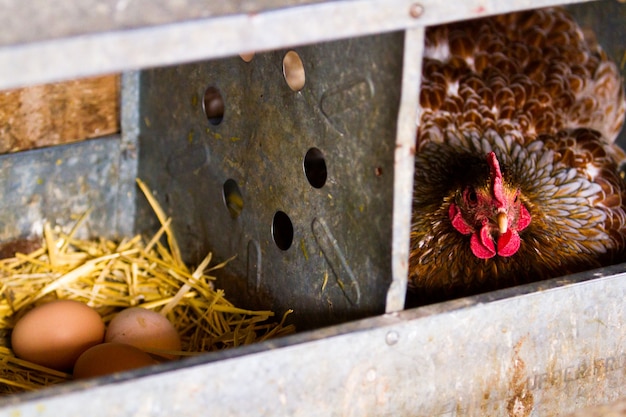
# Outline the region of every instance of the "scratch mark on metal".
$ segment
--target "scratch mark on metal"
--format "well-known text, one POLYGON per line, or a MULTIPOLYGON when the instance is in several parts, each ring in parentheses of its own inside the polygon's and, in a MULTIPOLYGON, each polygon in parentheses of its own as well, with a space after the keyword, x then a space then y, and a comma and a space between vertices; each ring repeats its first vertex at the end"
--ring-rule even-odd
POLYGON ((358 304, 360 299, 360 290, 358 282, 352 270, 348 264, 345 256, 339 246, 337 241, 331 232, 323 218, 315 218, 312 223, 312 230, 315 238, 327 262, 335 276, 337 283, 350 303, 354 304, 358 304))

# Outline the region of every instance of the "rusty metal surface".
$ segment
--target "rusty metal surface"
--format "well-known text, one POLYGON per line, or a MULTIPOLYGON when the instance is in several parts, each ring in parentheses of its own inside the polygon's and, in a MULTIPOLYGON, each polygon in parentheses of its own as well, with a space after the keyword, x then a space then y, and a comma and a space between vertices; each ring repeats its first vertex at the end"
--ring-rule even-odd
POLYGON ((130 1, 126 0, 66 0, 62 2, 3 0, 0 4, 0 21, 4 31, 0 37, 0 89, 9 88, 94 75, 224 57, 244 52, 265 50, 419 27, 517 10, 583 1, 546 0, 490 1, 476 0, 457 2, 398 0, 355 0, 343 1, 289 0, 255 0, 232 2, 204 2, 197 0, 130 1))
MULTIPOLYGON (((189 262, 199 262, 210 249, 219 261, 237 255, 227 268, 231 276, 220 281, 230 296, 246 298, 246 303, 283 311, 294 308, 293 318, 300 328, 312 328, 385 312, 385 296, 390 283, 395 140, 403 53, 403 32, 296 48, 303 64, 306 81, 302 91, 291 91, 281 69, 286 49, 256 55, 248 64, 238 57, 199 64, 145 71, 141 76, 141 116, 139 176, 146 181, 173 218, 173 226, 189 262), (203 98, 208 87, 215 87, 223 96, 224 114, 220 123, 214 126, 204 113, 203 98), (306 154, 316 148, 325 165, 321 186, 307 177, 306 154), (223 187, 233 182, 239 187, 242 207, 235 214, 223 187), (285 213, 293 227, 291 243, 278 240, 289 225, 272 221, 277 212, 285 213)), ((137 218, 150 219, 145 210, 137 218)))
POLYGON ((4 399, 0 402, 0 416, 44 417, 53 416, 194 416, 207 414, 225 416, 361 416, 428 417, 484 416, 537 417, 562 415, 593 404, 608 403, 626 395, 626 355, 623 347, 626 286, 624 267, 602 270, 499 292, 386 315, 296 335, 277 340, 202 356, 133 372, 59 386, 35 393, 4 399))

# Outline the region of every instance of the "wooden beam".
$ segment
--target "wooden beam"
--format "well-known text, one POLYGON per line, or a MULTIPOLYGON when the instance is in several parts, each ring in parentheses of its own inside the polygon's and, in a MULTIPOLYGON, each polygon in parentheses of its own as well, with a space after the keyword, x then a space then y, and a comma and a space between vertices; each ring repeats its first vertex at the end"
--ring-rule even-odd
POLYGON ((120 130, 119 113, 120 75, 109 75, 58 83, 41 85, 25 88, 0 92, 0 154, 73 142, 116 133, 120 130))

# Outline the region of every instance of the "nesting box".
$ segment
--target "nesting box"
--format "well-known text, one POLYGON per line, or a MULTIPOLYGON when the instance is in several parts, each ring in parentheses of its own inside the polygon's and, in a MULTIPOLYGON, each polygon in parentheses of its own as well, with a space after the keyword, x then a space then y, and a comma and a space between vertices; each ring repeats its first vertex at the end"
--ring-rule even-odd
MULTIPOLYGON (((252 308, 294 309, 291 319, 301 331, 293 336, 135 371, 0 399, 1 415, 163 415, 197 415, 209 411, 217 415, 557 415, 583 406, 608 402, 624 395, 624 265, 405 311, 415 128, 424 29, 430 25, 570 2, 545 0, 502 4, 357 0, 348 2, 294 1, 204 5, 201 1, 141 3, 93 0, 89 4, 67 1, 62 8, 12 1, 0 18, 7 28, 0 37, 0 86, 5 88, 122 70, 121 135, 0 157, 2 199, 3 239, 27 235, 34 222, 62 220, 93 205, 89 232, 114 237, 156 228, 146 203, 135 195, 134 177, 143 179, 173 218, 173 226, 189 263, 198 263, 209 250, 221 261, 237 255, 220 274, 218 283, 234 299, 252 308)), ((624 71, 626 5, 612 1, 569 6, 582 25, 595 30, 601 44, 624 71)))

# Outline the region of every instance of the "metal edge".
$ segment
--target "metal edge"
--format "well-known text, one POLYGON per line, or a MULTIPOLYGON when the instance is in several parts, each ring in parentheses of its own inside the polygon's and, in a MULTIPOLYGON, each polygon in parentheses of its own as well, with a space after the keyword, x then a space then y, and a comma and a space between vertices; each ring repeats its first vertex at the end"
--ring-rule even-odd
POLYGON ((386 306, 386 313, 403 310, 407 285, 412 205, 415 144, 416 128, 418 105, 422 59, 425 29, 421 27, 405 31, 405 45, 404 50, 400 108, 398 114, 398 123, 395 154, 392 231, 392 281, 387 293, 386 306))
POLYGON ((84 34, 70 37, 31 43, 10 45, 0 48, 0 89, 4 89, 94 75, 229 56, 245 52, 265 50, 425 26, 530 8, 534 8, 585 1, 544 0, 511 2, 488 2, 477 0, 456 3, 430 0, 419 3, 408 0, 356 0, 352 1, 329 2, 244 14, 230 15, 137 29, 84 34), (302 24, 304 15, 308 24, 302 24))
POLYGON ((116 233, 120 236, 130 236, 135 233, 136 193, 136 180, 138 169, 138 146, 140 127, 140 108, 139 104, 140 96, 140 72, 136 71, 122 73, 121 82, 120 113, 121 135, 119 158, 118 196, 114 214, 116 226, 116 233))
MULTIPOLYGON (((374 332, 385 334, 394 329, 404 328, 414 334, 416 325, 427 322, 431 319, 459 321, 462 317, 479 309, 505 302, 521 302, 529 297, 543 299, 549 293, 571 289, 586 290, 610 285, 616 280, 623 280, 626 273, 626 263, 564 277, 525 285, 388 314, 288 336, 282 338, 222 351, 209 353, 173 362, 83 381, 65 383, 38 391, 0 398, 0 416, 53 416, 64 410, 65 415, 71 416, 90 411, 90 415, 106 415, 106 410, 84 408, 97 403, 110 401, 113 409, 127 403, 134 407, 127 398, 116 398, 125 391, 142 392, 148 396, 150 392, 146 389, 155 384, 165 386, 173 397, 177 395, 176 390, 184 389, 187 383, 193 385, 193 379, 203 375, 210 375, 215 366, 236 366, 244 361, 251 361, 269 368, 275 365, 269 358, 279 358, 292 355, 294 349, 301 345, 303 349, 329 352, 328 347, 339 340, 350 339, 374 332), (258 362, 257 355, 264 357, 266 361, 258 362)), ((339 368, 350 359, 329 355, 324 358, 339 368)), ((492 315, 483 318, 485 322, 497 324, 500 318, 492 315)), ((296 377, 297 371, 284 374, 285 382, 296 377)), ((174 398, 159 398, 163 405, 171 402, 174 398)), ((396 360, 400 363, 408 359, 399 356, 396 360)), ((206 393, 205 401, 209 401, 211 393, 206 393)), ((136 414, 120 412, 120 416, 136 414)), ((573 306, 573 310, 583 307, 573 306)), ((189 405, 181 404, 183 409, 189 405)), ((396 342, 386 341, 390 345, 396 342)))

